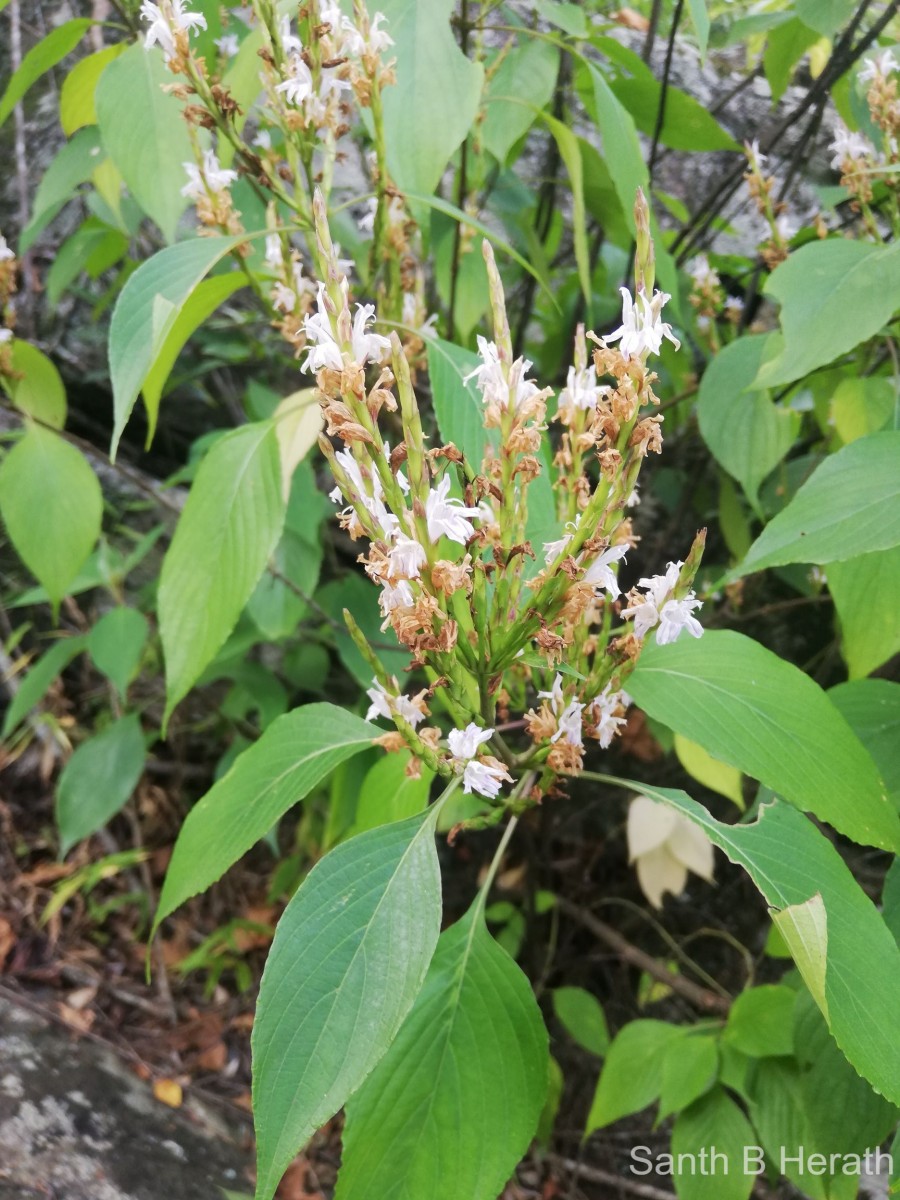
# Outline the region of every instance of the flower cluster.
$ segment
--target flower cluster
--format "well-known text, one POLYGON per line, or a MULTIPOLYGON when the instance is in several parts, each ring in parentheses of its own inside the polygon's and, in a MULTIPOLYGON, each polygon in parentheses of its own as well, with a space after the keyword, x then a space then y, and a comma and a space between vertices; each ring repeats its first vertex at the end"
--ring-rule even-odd
POLYGON ((832 152, 831 167, 840 173, 840 181, 851 196, 851 208, 861 213, 867 230, 874 236, 880 236, 875 219, 870 207, 875 195, 874 186, 880 181, 883 187, 896 192, 899 162, 898 141, 900 137, 900 102, 897 95, 898 86, 897 73, 900 67, 891 50, 884 50, 864 60, 864 65, 857 78, 866 87, 866 96, 872 123, 881 131, 881 145, 876 145, 864 134, 839 123, 830 146, 832 152))
POLYGON ((4 236, 0 233, 0 322, 0 376, 10 379, 15 375, 11 353, 11 345, 13 338, 14 315, 10 301, 16 290, 18 264, 15 253, 8 245, 4 236))
POLYGON ((552 392, 533 379, 531 361, 513 355, 500 279, 489 246, 485 245, 495 336, 477 338, 479 361, 462 382, 481 399, 482 435, 465 446, 427 442, 407 360, 398 338, 379 333, 373 305, 351 305, 349 283, 339 269, 321 205, 316 209, 317 239, 327 264, 313 310, 303 320, 304 371, 315 376, 328 436, 319 440, 336 479, 331 495, 349 537, 368 541, 358 560, 377 589, 383 632, 392 631, 429 684, 415 696, 403 695, 352 621, 350 629, 374 671, 369 718, 389 718, 397 728, 380 740, 390 749, 406 746, 413 751, 412 771, 423 761, 446 776, 459 775, 464 789, 498 805, 505 784, 514 783, 515 803, 532 802, 581 769, 588 741, 607 750, 625 725, 630 700, 623 686, 652 630, 660 643, 703 633, 694 613, 701 606, 690 586, 703 548, 701 535, 685 562, 671 562, 663 575, 644 578, 623 598, 619 572, 636 542, 627 513, 645 455, 661 450, 661 425, 649 362, 666 341, 680 345, 662 312, 669 297, 652 287, 652 256, 645 210, 639 207, 641 286, 634 295, 623 288, 621 326, 595 341, 591 362, 583 329, 558 407, 554 490, 549 487, 547 401, 552 392), (383 411, 401 436, 392 448, 380 428, 383 411), (425 719, 440 709, 451 722, 450 734, 425 719), (510 745, 510 728, 527 734, 525 745, 510 745))
POLYGON ((748 169, 744 176, 751 197, 769 229, 769 235, 761 248, 761 255, 767 267, 773 269, 788 256, 788 244, 796 232, 788 214, 784 201, 772 198, 776 181, 774 176, 765 172, 768 157, 760 151, 758 140, 745 143, 744 150, 748 164, 748 169))

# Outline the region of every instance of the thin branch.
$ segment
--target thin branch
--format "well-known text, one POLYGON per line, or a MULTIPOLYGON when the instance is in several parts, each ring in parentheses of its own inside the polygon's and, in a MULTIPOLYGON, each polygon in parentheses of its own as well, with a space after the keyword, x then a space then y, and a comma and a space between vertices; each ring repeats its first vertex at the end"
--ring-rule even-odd
POLYGON ((550 1153, 546 1156, 550 1162, 571 1172, 578 1177, 588 1182, 601 1184, 641 1198, 645 1200, 675 1200, 675 1193, 593 1167, 576 1160, 550 1153))
POLYGON ((683 12, 684 0, 677 0, 668 40, 665 58, 663 75, 650 152, 648 160, 648 172, 651 184, 659 146, 659 141, 664 124, 670 77, 673 59, 675 42, 679 23, 683 12))

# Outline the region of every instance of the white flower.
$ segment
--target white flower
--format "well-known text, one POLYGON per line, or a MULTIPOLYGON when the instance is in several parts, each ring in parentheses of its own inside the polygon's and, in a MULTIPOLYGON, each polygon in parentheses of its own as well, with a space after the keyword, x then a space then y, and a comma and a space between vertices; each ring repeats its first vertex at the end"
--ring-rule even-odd
POLYGON ((511 400, 515 410, 539 391, 536 384, 525 377, 532 366, 531 360, 518 358, 509 369, 508 378, 504 369, 497 346, 478 334, 477 339, 478 350, 483 362, 463 378, 463 382, 467 383, 475 377, 482 392, 485 405, 495 404, 502 410, 509 409, 511 400))
MULTIPOLYGON (((336 460, 347 477, 351 494, 346 497, 351 503, 355 501, 366 509, 387 541, 399 530, 399 519, 388 511, 384 501, 382 484, 377 472, 373 471, 365 478, 360 465, 349 449, 336 452, 336 460)), ((330 494, 330 498, 338 504, 342 495, 341 488, 337 487, 330 494)), ((411 596, 407 585, 407 592, 411 596)))
POLYGON ((13 339, 13 331, 9 328, 4 327, 0 329, 0 345, 7 343, 13 339))
POLYGON ((582 711, 585 705, 573 700, 569 704, 558 719, 558 726, 557 731, 550 740, 555 743, 564 736, 567 743, 579 747, 583 745, 582 734, 582 711))
POLYGON ((613 599, 617 598, 621 591, 615 574, 611 568, 610 564, 623 559, 630 547, 624 543, 607 548, 589 567, 583 578, 583 582, 593 585, 597 589, 605 589, 613 599))
POLYGON ((399 608, 412 608, 415 604, 415 598, 408 580, 400 580, 395 584, 385 581, 379 599, 379 604, 382 615, 387 618, 391 612, 399 608))
POLYGON ((782 240, 786 242, 790 241, 796 233, 796 225, 787 213, 781 213, 775 220, 775 226, 777 233, 782 240))
POLYGON ((281 20, 279 30, 281 44, 285 56, 289 57, 293 55, 301 56, 303 49, 303 45, 301 40, 291 32, 291 22, 289 16, 285 15, 281 20))
POLYGON ((253 145, 265 150, 271 149, 272 143, 271 138, 271 134, 269 130, 259 130, 253 138, 253 145))
POLYGON ((353 319, 351 338, 352 353, 356 362, 362 367, 369 362, 375 363, 380 362, 385 351, 389 350, 391 345, 389 337, 368 331, 366 327, 370 320, 375 320, 375 309, 373 305, 357 305, 357 311, 353 319))
POLYGON ((388 555, 391 579, 402 578, 409 579, 418 578, 420 574, 420 568, 427 563, 427 555, 423 547, 417 540, 398 534, 388 555))
POLYGON ((370 23, 370 27, 368 37, 363 37, 362 32, 345 17, 342 22, 343 34, 343 46, 344 52, 356 57, 360 58, 367 54, 375 56, 395 43, 385 31, 378 28, 379 24, 386 19, 383 13, 377 11, 370 23))
POLYGON ((188 182, 181 190, 181 195, 198 200, 206 195, 207 190, 214 193, 225 189, 229 184, 237 179, 237 173, 233 170, 221 167, 215 153, 211 148, 204 152, 201 166, 191 163, 182 163, 188 176, 188 182))
POLYGON ((275 91, 284 94, 287 101, 296 106, 302 105, 314 92, 312 73, 310 69, 299 53, 291 54, 288 63, 289 75, 284 81, 276 86, 275 91))
POLYGON ((451 481, 449 475, 445 474, 436 487, 431 488, 425 503, 425 510, 428 533, 431 540, 436 544, 443 535, 463 545, 474 536, 475 530, 468 518, 481 516, 479 508, 465 506, 461 500, 448 496, 451 481))
POLYGON ((764 167, 767 161, 767 156, 760 151, 759 144, 757 139, 753 139, 752 141, 744 143, 744 148, 751 167, 759 171, 764 167))
POLYGON ((727 295, 724 305, 724 310, 726 314, 731 316, 731 319, 738 319, 743 312, 745 305, 743 298, 739 296, 731 295, 727 295))
POLYGON ((480 729, 474 722, 470 722, 463 730, 455 729, 450 731, 448 738, 448 744, 451 754, 456 758, 462 760, 470 760, 475 756, 481 746, 491 739, 494 729, 480 729))
POLYGON ((340 348, 334 335, 330 316, 325 305, 325 287, 321 282, 318 289, 317 304, 318 312, 306 316, 303 327, 308 343, 308 356, 300 369, 316 373, 324 368, 329 368, 339 371, 343 370, 343 360, 340 348))
POLYGON ((588 707, 593 710, 596 728, 595 735, 602 749, 607 749, 618 731, 619 726, 626 724, 626 718, 615 715, 616 709, 621 706, 627 707, 631 699, 622 691, 610 692, 611 684, 607 684, 603 690, 588 707))
POLYGON ((143 44, 147 50, 156 44, 160 45, 167 61, 176 55, 175 35, 180 32, 190 33, 207 27, 206 19, 201 13, 187 12, 184 8, 184 0, 168 0, 158 5, 150 0, 144 0, 139 13, 143 19, 150 22, 143 44))
POLYGON ((641 502, 637 486, 635 486, 626 500, 625 504, 627 508, 632 508, 638 506, 641 502))
POLYGON ((560 708, 564 705, 564 698, 562 686, 562 674, 557 672, 550 690, 548 691, 539 691, 537 694, 538 699, 547 699, 555 714, 559 713, 560 708))
POLYGON ((279 281, 275 285, 272 291, 271 296, 273 307, 280 312, 287 314, 293 312, 296 305, 297 298, 295 292, 279 281))
POLYGON ((865 136, 857 132, 850 131, 846 126, 840 125, 837 129, 834 138, 829 147, 834 153, 831 163, 832 168, 839 169, 846 160, 864 159, 869 156, 873 149, 865 136))
POLYGON ((362 217, 359 218, 357 222, 358 229, 363 233, 373 234, 375 218, 378 208, 378 198, 373 196, 368 199, 365 203, 365 211, 362 217))
POLYGON ((592 364, 584 368, 579 369, 571 365, 568 370, 566 386, 560 394, 559 399, 560 409, 569 406, 579 410, 595 410, 601 396, 608 394, 612 389, 608 386, 599 384, 595 368, 592 364))
POLYGON ((578 528, 581 517, 580 512, 574 520, 567 523, 562 537, 558 539, 543 544, 545 562, 548 566, 560 556, 571 541, 578 528))
POLYGON ((463 774, 463 793, 475 792, 491 799, 495 798, 498 794, 504 781, 511 781, 512 778, 503 766, 481 762, 473 759, 466 764, 463 774))
POLYGON ((681 600, 668 598, 677 583, 683 562, 669 562, 666 575, 639 579, 638 587, 646 592, 643 600, 622 612, 624 618, 634 617, 634 633, 639 638, 643 638, 649 630, 658 624, 657 643, 664 644, 676 641, 682 630, 686 629, 694 637, 701 637, 704 629, 691 614, 693 610, 702 607, 702 603, 697 600, 693 591, 681 600))
POLYGON ((225 34, 219 38, 215 39, 215 44, 220 53, 223 57, 230 58, 234 56, 238 53, 240 47, 240 43, 236 34, 225 34))
POLYGON ((373 687, 367 690, 367 694, 372 702, 366 714, 366 720, 372 720, 378 716, 393 719, 394 711, 415 729, 425 719, 424 715, 416 705, 405 695, 399 695, 395 696, 389 693, 377 679, 373 679, 373 687))
POLYGON ((661 907, 664 893, 680 894, 686 886, 689 870, 711 883, 714 877, 714 858, 712 845, 704 832, 686 817, 645 796, 636 796, 629 806, 627 825, 629 861, 636 864, 638 881, 644 894, 654 907, 661 907))
POLYGON ((692 260, 687 269, 694 283, 698 288, 719 286, 720 281, 719 276, 715 269, 711 267, 708 258, 705 254, 701 254, 692 260))
POLYGON ((898 62, 890 49, 885 49, 879 53, 864 59, 865 66, 858 77, 861 82, 869 82, 879 78, 887 77, 898 69, 898 62))
POLYGON ((280 268, 283 264, 283 252, 280 234, 273 233, 266 236, 265 243, 265 261, 268 266, 274 269, 280 268))
POLYGON ((15 259, 15 253, 8 245, 5 238, 0 234, 0 262, 15 259))
POLYGON ((626 287, 620 287, 623 303, 622 323, 619 328, 602 339, 605 344, 619 340, 621 353, 627 359, 649 353, 656 354, 660 352, 663 338, 667 338, 678 350, 680 343, 672 332, 671 326, 661 321, 661 310, 671 296, 656 290, 651 301, 640 291, 635 301, 626 287))

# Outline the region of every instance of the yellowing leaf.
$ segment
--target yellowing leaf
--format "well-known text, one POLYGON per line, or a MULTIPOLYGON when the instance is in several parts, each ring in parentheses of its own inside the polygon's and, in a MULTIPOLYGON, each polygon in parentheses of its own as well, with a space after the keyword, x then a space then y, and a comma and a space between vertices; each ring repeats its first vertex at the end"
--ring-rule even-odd
POLYGON ((165 1078, 155 1080, 153 1084, 153 1092, 155 1099, 172 1108, 180 1108, 183 1102, 183 1091, 181 1085, 175 1080, 165 1078))
POLYGON ((317 400, 317 388, 306 388, 290 394, 279 403, 273 415, 280 454, 282 486, 285 502, 289 499, 294 470, 316 443, 323 424, 322 412, 317 400))
POLYGON ((742 775, 739 770, 715 758, 698 744, 676 733, 674 739, 674 748, 679 761, 688 774, 704 786, 730 799, 743 811, 745 807, 741 786, 742 775))
POLYGON ((774 925, 785 941, 812 995, 827 1021, 828 1007, 825 988, 828 944, 827 914, 821 893, 816 893, 804 903, 794 905, 772 914, 774 925))

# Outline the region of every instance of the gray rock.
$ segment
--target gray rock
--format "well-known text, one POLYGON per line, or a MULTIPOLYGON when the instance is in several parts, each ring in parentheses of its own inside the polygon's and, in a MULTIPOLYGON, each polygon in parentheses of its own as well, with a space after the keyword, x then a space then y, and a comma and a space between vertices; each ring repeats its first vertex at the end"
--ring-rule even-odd
POLYGON ((220 1118, 192 1099, 176 1111, 155 1100, 150 1086, 133 1075, 110 1050, 86 1039, 77 1040, 25 1008, 0 998, 0 1200, 30 1200, 39 1197, 61 1200, 216 1200, 226 1193, 249 1193, 247 1172, 253 1159, 244 1136, 226 1126, 220 1118))

